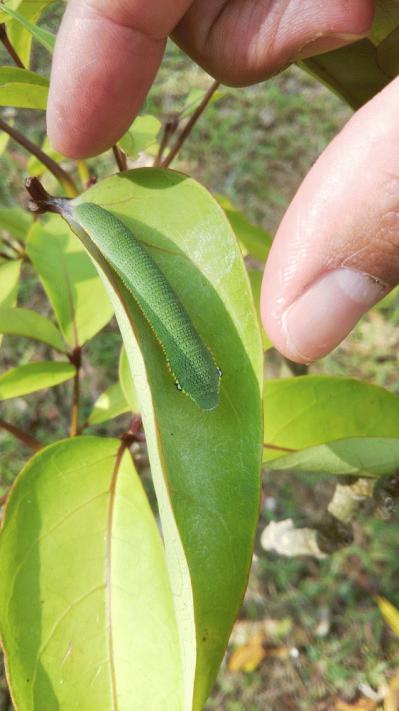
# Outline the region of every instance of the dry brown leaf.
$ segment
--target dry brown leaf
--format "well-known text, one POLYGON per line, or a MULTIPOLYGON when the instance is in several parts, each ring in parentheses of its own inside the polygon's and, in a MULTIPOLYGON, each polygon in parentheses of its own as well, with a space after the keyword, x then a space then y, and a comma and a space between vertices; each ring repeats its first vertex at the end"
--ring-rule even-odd
POLYGON ((281 659, 286 660, 290 658, 293 649, 286 646, 280 646, 276 647, 271 646, 266 648, 266 656, 281 659))
POLYGON ((229 660, 228 667, 230 671, 235 672, 244 671, 248 673, 254 671, 266 656, 266 651, 263 646, 264 636, 259 634, 255 636, 245 644, 236 648, 231 655, 229 660))
POLYGON ((395 675, 390 681, 386 697, 384 703, 384 711, 399 711, 399 670, 395 675))
POLYGON ((368 698, 363 697, 357 701, 352 703, 348 703, 344 701, 337 699, 336 704, 335 711, 374 711, 378 703, 368 698))
POLYGON ((261 635, 269 640, 284 637, 292 630, 292 620, 288 617, 280 619, 267 618, 260 620, 239 620, 235 625, 229 641, 235 646, 241 646, 247 643, 257 635, 261 635))

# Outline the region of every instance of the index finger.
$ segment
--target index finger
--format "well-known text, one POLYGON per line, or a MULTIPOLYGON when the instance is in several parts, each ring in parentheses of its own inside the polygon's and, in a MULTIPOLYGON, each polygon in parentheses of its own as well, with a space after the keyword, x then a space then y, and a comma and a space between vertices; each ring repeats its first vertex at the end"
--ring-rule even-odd
POLYGON ((128 128, 134 117, 138 112, 152 82, 161 61, 167 37, 191 3, 191 0, 148 0, 144 3, 140 0, 113 0, 112 4, 104 0, 70 0, 58 33, 53 63, 47 117, 48 135, 53 146, 63 154, 73 158, 80 158, 99 154, 118 140, 128 128))

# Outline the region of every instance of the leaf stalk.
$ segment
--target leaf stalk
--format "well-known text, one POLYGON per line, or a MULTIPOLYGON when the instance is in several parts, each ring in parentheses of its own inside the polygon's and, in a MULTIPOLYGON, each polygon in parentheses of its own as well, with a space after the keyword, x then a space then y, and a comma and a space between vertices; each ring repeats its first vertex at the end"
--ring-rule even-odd
POLYGON ((5 23, 0 23, 0 40, 4 46, 10 56, 15 63, 17 67, 24 69, 25 67, 22 61, 12 45, 9 40, 8 37, 5 23))
POLYGON ((32 155, 42 162, 64 189, 68 197, 75 197, 79 194, 74 181, 67 171, 66 171, 40 148, 19 131, 5 122, 4 120, 0 118, 0 129, 6 133, 22 147, 32 155))
POLYGON ((17 427, 1 418, 0 419, 0 427, 6 431, 11 434, 17 439, 22 442, 28 447, 35 451, 39 451, 43 445, 36 439, 28 433, 23 431, 17 427))
POLYGON ((221 82, 215 80, 211 85, 200 103, 177 138, 168 155, 163 160, 161 164, 162 167, 167 168, 172 162, 181 149, 183 145, 189 136, 197 122, 209 103, 212 97, 219 87, 221 82))

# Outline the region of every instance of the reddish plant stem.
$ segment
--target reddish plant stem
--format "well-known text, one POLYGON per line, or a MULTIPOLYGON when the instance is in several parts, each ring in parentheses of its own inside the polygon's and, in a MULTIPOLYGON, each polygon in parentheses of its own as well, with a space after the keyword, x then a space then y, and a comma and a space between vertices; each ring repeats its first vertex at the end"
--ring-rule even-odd
POLYGON ((191 132, 193 128, 209 103, 213 95, 220 86, 220 82, 215 80, 206 93, 203 99, 186 124, 177 138, 176 142, 166 157, 161 164, 164 168, 168 167, 172 162, 181 149, 191 132))
POLYGON ((162 162, 163 156, 171 138, 174 134, 178 128, 179 124, 179 118, 180 117, 176 116, 172 119, 167 121, 164 126, 163 131, 162 137, 158 152, 153 164, 153 167, 157 167, 161 166, 162 162))
POLYGON ((125 153, 121 150, 117 144, 115 144, 112 148, 113 154, 115 158, 116 163, 120 172, 126 171, 128 167, 127 165, 127 161, 125 153))
POLYGON ((74 437, 77 436, 79 429, 79 417, 80 395, 80 382, 79 371, 77 371, 74 377, 73 398, 71 416, 70 437, 74 437))
POLYGON ((37 440, 29 434, 23 431, 11 424, 4 420, 0 418, 0 428, 4 429, 26 445, 27 446, 35 451, 39 451, 43 445, 37 440))
POLYGON ((57 163, 40 148, 29 140, 26 136, 13 127, 7 124, 4 120, 0 118, 0 129, 9 135, 14 140, 32 155, 42 162, 64 188, 69 197, 75 197, 78 193, 77 188, 71 176, 57 163))
POLYGON ((76 370, 73 387, 73 396, 71 414, 70 437, 74 437, 78 435, 79 431, 79 421, 80 399, 80 372, 82 363, 81 356, 81 348, 77 347, 69 357, 70 362, 75 366, 76 370))
POLYGON ((9 40, 7 34, 6 26, 3 22, 0 26, 0 40, 9 54, 12 59, 19 68, 26 68, 12 45, 9 40))

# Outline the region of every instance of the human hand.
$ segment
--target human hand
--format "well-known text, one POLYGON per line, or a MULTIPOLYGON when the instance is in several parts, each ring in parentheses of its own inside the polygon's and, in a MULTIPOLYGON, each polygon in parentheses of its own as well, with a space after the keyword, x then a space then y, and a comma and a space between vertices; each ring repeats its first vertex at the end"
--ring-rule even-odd
MULTIPOLYGON (((336 0, 327 4, 314 0, 185 0, 113 0, 112 9, 106 0, 70 0, 59 32, 53 66, 48 115, 48 132, 53 145, 65 154, 77 158, 97 154, 110 146, 127 130, 142 103, 156 73, 169 33, 190 56, 223 83, 245 85, 265 79, 293 60, 335 48, 368 33, 373 14, 373 0, 336 0)), ((267 265, 262 293, 262 313, 267 332, 279 350, 292 359, 305 362, 326 354, 349 332, 361 315, 399 281, 399 260, 396 256, 396 244, 399 240, 399 152, 396 116, 399 99, 399 80, 395 81, 352 119, 311 170, 289 208, 277 234, 267 265)))

